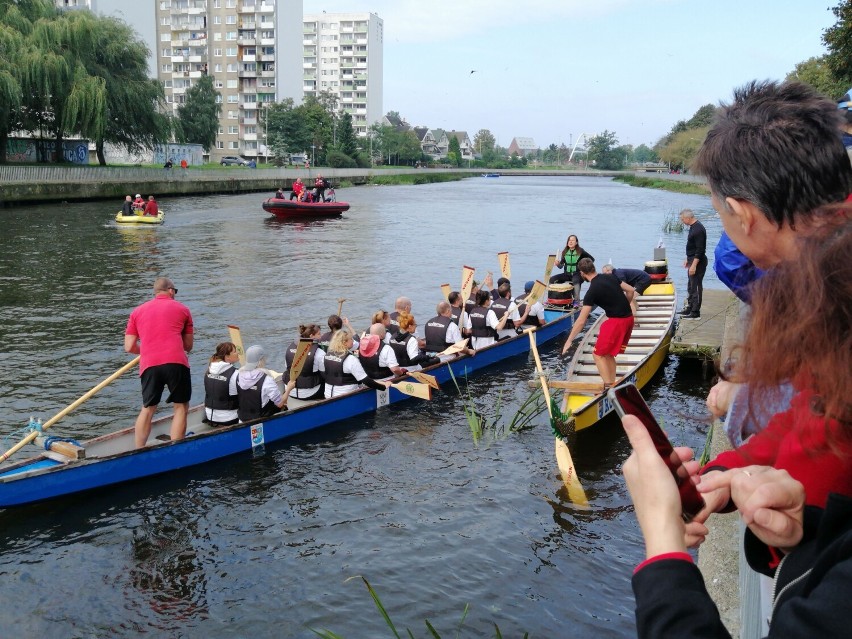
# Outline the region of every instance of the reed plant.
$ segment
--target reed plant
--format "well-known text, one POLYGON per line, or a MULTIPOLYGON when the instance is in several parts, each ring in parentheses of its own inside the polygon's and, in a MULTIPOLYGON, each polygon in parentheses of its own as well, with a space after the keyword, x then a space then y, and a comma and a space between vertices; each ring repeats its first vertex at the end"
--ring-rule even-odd
MULTIPOLYGON (((353 579, 361 579, 365 585, 379 613, 384 620, 393 636, 397 639, 403 639, 383 604, 378 594, 365 577, 359 575, 348 578, 347 582, 353 579)), ((312 632, 323 639, 344 639, 343 635, 338 634, 326 629, 320 630, 308 627, 312 632)), ((455 637, 459 638, 462 627, 470 609, 470 605, 466 604, 455 632, 455 637)), ((434 639, 441 639, 441 635, 427 619, 423 619, 428 632, 428 636, 434 639)), ((502 639, 502 635, 496 623, 494 623, 494 639, 502 639)), ((411 639, 415 639, 415 634, 409 629, 405 629, 405 635, 411 639)), ((528 633, 524 633, 523 639, 528 639, 528 633)), ((481 633, 475 633, 479 636, 487 636, 481 633)))
POLYGON ((681 233, 684 229, 685 225, 681 220, 679 214, 671 210, 666 213, 662 227, 662 231, 665 233, 681 233))
POLYGON ((540 388, 534 390, 530 395, 526 397, 517 410, 506 415, 503 414, 504 403, 502 389, 498 392, 496 402, 491 412, 487 414, 484 409, 479 409, 470 391, 470 385, 465 378, 465 390, 461 388, 450 368, 451 378, 462 400, 463 409, 466 420, 470 428, 474 443, 478 444, 486 434, 492 440, 504 439, 514 432, 519 432, 533 427, 535 418, 539 416, 546 408, 543 392, 540 388))

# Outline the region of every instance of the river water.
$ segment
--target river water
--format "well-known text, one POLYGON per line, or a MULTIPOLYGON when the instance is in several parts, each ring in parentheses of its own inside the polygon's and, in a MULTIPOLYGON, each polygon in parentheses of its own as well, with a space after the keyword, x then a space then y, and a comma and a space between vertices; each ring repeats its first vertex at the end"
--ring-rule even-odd
MULTIPOLYGON (((399 630, 427 637, 425 618, 445 637, 454 636, 469 603, 460 636, 493 636, 495 623, 505 637, 597 637, 634 635, 630 572, 643 557, 642 542, 619 470, 629 448, 617 422, 605 423, 581 435, 572 454, 592 505, 586 510, 573 507, 559 481, 546 414, 520 433, 502 431, 530 390, 533 362, 519 358, 460 382, 501 431, 474 443, 455 389, 445 388, 429 403, 416 400, 268 447, 262 456, 245 455, 87 495, 0 513, 0 587, 4 637, 314 637, 310 628, 328 628, 348 638, 392 636, 358 575, 371 582, 399 630)), ((0 249, 0 339, 3 354, 0 432, 6 436, 35 416, 47 419, 130 359, 121 348, 129 310, 149 298, 154 278, 170 276, 195 317, 196 337, 190 360, 196 383, 194 401, 203 401, 200 375, 217 342, 228 340, 227 324, 239 324, 246 345, 262 343, 272 368, 283 370, 283 352, 301 322, 323 322, 344 297, 343 313, 360 329, 377 308, 391 310, 396 295, 408 295, 420 325, 433 315, 442 282, 458 288, 463 264, 500 275, 496 253, 509 250, 514 285, 543 277, 546 255, 559 250, 572 232, 599 263, 640 269, 662 236, 681 299, 685 294, 686 275, 681 266, 686 233, 663 234, 664 217, 692 207, 708 228, 708 246, 714 246, 721 230, 707 197, 632 188, 605 178, 503 177, 431 185, 340 189, 337 196, 353 206, 341 219, 281 223, 260 210, 263 194, 162 199, 167 222, 159 228, 119 228, 112 220, 119 203, 55 205, 3 210, 0 249)), ((645 394, 675 443, 699 446, 704 442, 703 399, 709 386, 697 364, 671 357, 645 394)), ((139 379, 129 373, 55 426, 56 435, 85 438, 130 425, 139 405, 139 379)), ((545 367, 561 371, 560 340, 541 350, 545 367)), ((709 270, 705 286, 722 288, 709 270)))

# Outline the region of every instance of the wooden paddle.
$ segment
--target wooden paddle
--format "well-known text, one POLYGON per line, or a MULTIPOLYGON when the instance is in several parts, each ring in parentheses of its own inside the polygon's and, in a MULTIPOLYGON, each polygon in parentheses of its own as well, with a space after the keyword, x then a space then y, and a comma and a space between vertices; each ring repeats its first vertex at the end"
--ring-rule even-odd
POLYGON ((450 284, 442 284, 441 286, 441 290, 444 297, 446 301, 449 301, 449 296, 452 291, 451 288, 450 284))
POLYGON ((471 293, 473 286, 473 277, 475 270, 473 267, 463 266, 462 272, 460 292, 462 299, 462 305, 460 310, 459 323, 460 331, 464 326, 464 318, 466 303, 471 293))
POLYGON ((428 385, 432 388, 436 390, 440 390, 440 387, 435 376, 425 373, 421 371, 412 371, 407 373, 407 374, 415 379, 419 382, 424 383, 428 385))
POLYGON ((432 397, 431 393, 432 389, 429 384, 404 381, 405 382, 393 383, 389 386, 404 394, 415 397, 431 401, 432 397))
MULTIPOLYGON (((558 464, 571 501, 579 505, 588 506, 588 500, 577 476, 571 455, 566 443, 559 437, 555 437, 555 452, 558 464)), ((531 349, 542 386, 542 391, 546 402, 548 413, 552 423, 554 418, 550 395, 545 375, 541 363, 534 334, 535 328, 525 330, 529 337, 531 349)))
MULTIPOLYGON (((42 431, 46 430, 66 415, 85 402, 102 389, 136 365, 140 361, 140 356, 137 356, 79 398, 42 425, 42 431)), ((17 444, 10 449, 0 457, 0 463, 4 462, 13 454, 32 441, 42 433, 39 431, 32 431, 17 444)))
POLYGON ((234 343, 236 347, 239 360, 241 366, 245 365, 246 360, 241 333, 239 327, 232 325, 228 325, 229 333, 232 343, 234 343))
POLYGON ((547 288, 545 284, 538 280, 536 280, 529 294, 526 299, 527 304, 531 306, 542 299, 547 290, 547 288))
POLYGON ((341 315, 343 303, 348 300, 345 298, 339 298, 338 300, 338 304, 337 315, 339 316, 341 315))
POLYGON ((313 344, 313 340, 309 338, 300 338, 296 350, 290 369, 290 373, 289 376, 291 381, 297 379, 301 374, 311 346, 313 344))
POLYGON ((552 271, 555 265, 557 256, 554 254, 550 254, 552 255, 548 255, 545 274, 544 279, 545 284, 549 284, 550 279, 552 271))
POLYGON ((465 338, 458 342, 457 342, 441 352, 437 353, 438 356, 454 355, 462 351, 466 348, 470 338, 465 338))
POLYGON ((501 252, 497 254, 502 276, 507 279, 511 280, 511 272, 509 254, 508 252, 501 252))

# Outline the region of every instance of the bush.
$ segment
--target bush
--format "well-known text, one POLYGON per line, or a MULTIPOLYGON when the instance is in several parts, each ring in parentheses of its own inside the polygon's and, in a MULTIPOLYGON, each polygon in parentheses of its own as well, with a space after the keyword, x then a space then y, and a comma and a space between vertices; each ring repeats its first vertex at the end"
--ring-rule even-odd
POLYGON ((355 157, 358 168, 370 168, 371 166, 370 156, 368 152, 362 151, 357 154, 356 159, 355 157))
POLYGON ((349 156, 337 150, 332 150, 327 153, 326 158, 326 164, 333 168, 356 168, 357 164, 355 160, 349 156))

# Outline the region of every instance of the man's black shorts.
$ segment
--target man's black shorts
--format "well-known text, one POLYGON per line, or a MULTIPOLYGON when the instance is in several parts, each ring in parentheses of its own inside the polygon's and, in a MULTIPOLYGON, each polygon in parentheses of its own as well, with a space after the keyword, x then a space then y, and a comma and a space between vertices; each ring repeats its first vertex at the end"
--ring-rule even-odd
POLYGON ((164 387, 168 386, 170 393, 166 401, 170 403, 188 403, 191 398, 191 382, 190 369, 182 364, 169 363, 148 367, 141 375, 143 402, 144 407, 154 406, 160 403, 164 387))

